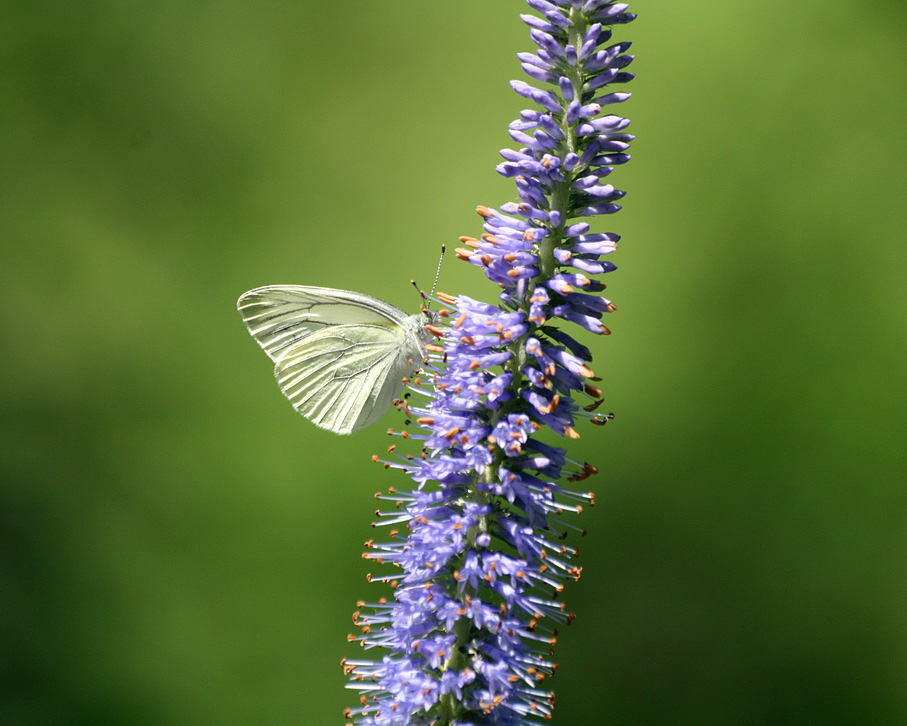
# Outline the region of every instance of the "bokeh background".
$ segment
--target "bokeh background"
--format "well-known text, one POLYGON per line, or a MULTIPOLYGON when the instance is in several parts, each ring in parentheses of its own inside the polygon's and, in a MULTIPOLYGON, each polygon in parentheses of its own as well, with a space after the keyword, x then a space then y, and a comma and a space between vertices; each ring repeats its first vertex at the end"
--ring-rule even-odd
MULTIPOLYGON (((356 652, 345 642, 356 598, 380 594, 359 554, 371 531, 374 490, 406 481, 371 464, 394 419, 347 439, 322 432, 294 414, 276 389, 268 362, 246 333, 233 307, 241 291, 270 282, 353 288, 415 310, 410 278, 429 286, 440 244, 480 230, 475 205, 509 202, 514 187, 492 171, 519 103, 506 82, 520 75, 514 53, 530 48, 520 2, 373 2, 158 0, 11 0, 0 24, 0 354, 2 435, 0 523, 0 723, 12 725, 338 724, 355 695, 345 691, 339 660, 356 652)), ((611 178, 629 193, 623 212, 598 226, 625 235, 608 288, 619 308, 611 337, 591 341, 615 419, 606 429, 586 430, 573 451, 600 466, 598 507, 584 514, 583 579, 566 594, 579 619, 560 639, 557 724, 907 724, 907 471, 904 442, 907 338, 904 122, 907 117, 907 11, 903 2, 824 0, 704 1, 635 3, 641 18, 619 34, 635 41, 634 161, 611 178)), ((491 299, 495 292, 476 270, 450 257, 443 267, 440 289, 491 299)))

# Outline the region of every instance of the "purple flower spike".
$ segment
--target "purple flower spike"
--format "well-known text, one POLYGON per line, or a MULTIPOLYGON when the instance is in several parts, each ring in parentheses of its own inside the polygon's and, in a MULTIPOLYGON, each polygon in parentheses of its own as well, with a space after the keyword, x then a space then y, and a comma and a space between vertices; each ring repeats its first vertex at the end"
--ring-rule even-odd
POLYGON ((573 440, 584 422, 603 426, 613 415, 596 413, 602 401, 588 348, 574 337, 609 334, 601 320, 617 307, 599 294, 605 287, 596 277, 617 268, 604 257, 617 249, 617 234, 592 231, 591 218, 616 212, 624 193, 602 180, 629 158, 628 119, 601 110, 627 100, 630 94, 606 91, 608 86, 630 81, 628 43, 610 44, 611 28, 634 19, 626 4, 607 0, 526 0, 536 15, 521 15, 538 50, 517 55, 524 70, 536 85, 513 80, 512 90, 537 106, 523 111, 507 130, 520 148, 502 150, 497 172, 514 181, 519 199, 496 208, 477 207, 484 224, 480 237, 461 237, 457 257, 482 270, 498 294, 494 303, 438 293, 442 308, 430 330, 438 338, 397 406, 407 417, 403 430, 387 432, 404 440, 374 461, 409 474, 414 485, 377 495, 391 505, 378 510, 375 526, 389 528, 383 539, 367 541, 364 557, 382 569, 368 579, 392 585, 393 599, 360 604, 353 621, 360 631, 349 638, 367 650, 382 648, 385 653, 373 659, 347 659, 343 665, 361 699, 346 714, 350 726, 526 726, 551 720, 554 698, 548 682, 558 666, 551 658, 558 628, 574 619, 558 596, 581 572, 566 536, 583 531, 569 520, 595 499, 572 486, 598 472, 594 465, 573 461, 564 449, 539 440, 546 431, 573 440))

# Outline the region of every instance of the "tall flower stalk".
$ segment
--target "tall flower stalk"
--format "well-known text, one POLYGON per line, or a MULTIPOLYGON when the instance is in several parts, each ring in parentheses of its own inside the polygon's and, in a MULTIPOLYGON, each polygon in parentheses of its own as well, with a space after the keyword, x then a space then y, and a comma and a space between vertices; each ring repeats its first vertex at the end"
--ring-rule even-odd
POLYGON ((397 566, 391 573, 370 575, 370 580, 391 583, 394 597, 361 604, 353 619, 360 632, 349 637, 367 649, 386 649, 378 660, 346 659, 343 665, 360 697, 359 705, 346 711, 349 722, 361 726, 528 724, 550 719, 555 699, 547 681, 558 668, 552 657, 558 627, 573 619, 558 597, 566 582, 581 576, 566 535, 581 530, 566 517, 593 503, 593 494, 566 488, 596 472, 593 466, 570 459, 566 451, 543 440, 547 429, 564 438, 576 438, 579 419, 602 425, 611 417, 596 412, 602 401, 588 348, 566 331, 571 323, 593 334, 608 334, 601 318, 617 308, 599 294, 606 287, 595 277, 616 267, 602 258, 615 249, 618 235, 591 231, 588 218, 616 212, 623 193, 603 181, 615 166, 628 161, 627 119, 601 111, 630 97, 606 88, 630 81, 628 42, 611 43, 611 27, 634 19, 626 4, 603 0, 526 0, 539 15, 521 15, 538 50, 518 55, 523 69, 536 85, 513 80, 513 89, 536 106, 521 112, 508 131, 521 148, 503 150, 498 172, 515 181, 519 200, 494 209, 478 207, 485 229, 480 238, 463 237, 457 256, 480 268, 501 289, 495 304, 440 294, 438 336, 420 375, 409 382, 411 394, 398 405, 407 414, 407 428, 391 433, 420 443, 421 449, 407 455, 390 446, 383 466, 405 470, 416 486, 376 496, 394 505, 378 512, 376 526, 392 527, 384 541, 367 541, 366 560, 397 566))

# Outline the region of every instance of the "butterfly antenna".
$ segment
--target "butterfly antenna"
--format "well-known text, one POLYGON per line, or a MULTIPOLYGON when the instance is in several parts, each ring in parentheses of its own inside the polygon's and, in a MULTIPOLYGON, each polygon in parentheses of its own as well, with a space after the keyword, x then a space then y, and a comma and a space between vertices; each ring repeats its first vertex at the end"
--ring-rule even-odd
POLYGON ((435 292, 440 275, 443 261, 446 250, 446 245, 442 244, 440 256, 433 284, 431 290, 430 296, 433 296, 435 292))
POLYGON ((423 301, 422 308, 424 312, 426 310, 425 303, 427 299, 427 295, 418 285, 414 279, 409 280, 419 294, 423 301))
POLYGON ((430 294, 427 295, 417 284, 415 280, 410 280, 411 283, 416 289, 423 300, 422 311, 428 314, 431 302, 431 296, 433 296, 439 279, 444 256, 447 246, 442 244, 441 249, 441 253, 436 273, 430 294))

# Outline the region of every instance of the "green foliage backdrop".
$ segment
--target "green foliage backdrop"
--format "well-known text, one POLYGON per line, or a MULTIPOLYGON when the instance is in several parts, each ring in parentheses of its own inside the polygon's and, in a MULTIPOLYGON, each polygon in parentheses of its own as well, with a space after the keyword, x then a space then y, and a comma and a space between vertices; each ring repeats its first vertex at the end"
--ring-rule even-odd
MULTIPOLYGON (((12 0, 0 28, 0 305, 2 458, 0 462, 0 723, 15 725, 337 724, 350 701, 339 666, 356 598, 378 596, 358 553, 370 530, 375 490, 403 481, 368 461, 387 444, 382 425, 347 439, 321 432, 293 413, 274 387, 267 360, 247 336, 233 307, 238 293, 265 283, 295 283, 354 288, 415 309, 409 278, 429 283, 440 244, 480 230, 473 206, 509 201, 513 186, 492 172, 518 102, 506 82, 519 74, 513 53, 529 48, 521 1, 371 2, 157 0, 12 0)), ((907 15, 901 2, 638 2, 640 19, 620 34, 635 41, 634 162, 611 178, 631 194, 606 229, 624 234, 609 292, 621 309, 594 350, 615 422, 583 434, 575 454, 600 466, 598 507, 583 515, 585 577, 566 594, 579 619, 560 638, 557 724, 898 724, 907 722, 907 466, 904 445, 907 241, 904 207, 907 15)), ((494 292, 472 267, 447 261, 440 288, 490 298, 494 292)))

